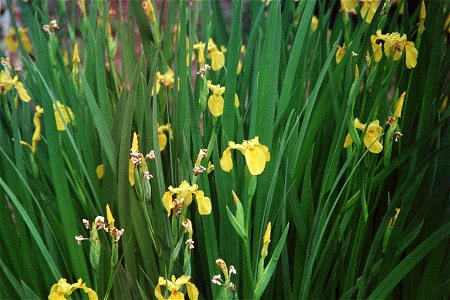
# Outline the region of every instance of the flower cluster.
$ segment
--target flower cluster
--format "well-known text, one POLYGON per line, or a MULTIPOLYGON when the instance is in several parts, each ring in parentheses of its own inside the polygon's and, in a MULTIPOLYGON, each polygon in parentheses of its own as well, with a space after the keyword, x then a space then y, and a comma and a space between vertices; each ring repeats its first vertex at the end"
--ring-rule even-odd
POLYGON ((217 46, 212 39, 209 39, 207 47, 205 43, 201 42, 194 44, 194 50, 198 50, 198 63, 200 67, 204 67, 205 65, 205 59, 204 54, 206 46, 207 48, 207 58, 212 60, 211 61, 211 66, 214 71, 220 70, 224 65, 225 63, 225 57, 223 52, 219 50, 217 46))
POLYGON ((96 292, 90 288, 86 287, 86 283, 83 283, 81 277, 77 282, 73 284, 69 284, 65 278, 61 278, 57 283, 53 285, 50 291, 48 298, 50 300, 60 300, 67 299, 75 290, 80 289, 84 290, 90 300, 97 300, 98 296, 96 292))
POLYGON ((139 152, 138 145, 138 137, 136 132, 133 135, 132 145, 130 150, 129 171, 129 181, 131 186, 134 186, 136 182, 135 179, 135 171, 141 170, 142 176, 144 180, 148 181, 154 177, 148 170, 145 161, 148 159, 152 160, 156 158, 154 150, 152 150, 144 156, 143 154, 139 152))
MULTIPOLYGON (((4 41, 6 48, 12 53, 16 53, 19 48, 19 43, 16 36, 16 32, 14 28, 10 26, 9 31, 9 33, 4 37, 4 41)), ((28 29, 24 28, 19 28, 19 33, 20 39, 26 53, 31 53, 33 49, 32 44, 29 37, 28 36, 28 29)))
MULTIPOLYGON (((174 84, 174 73, 171 68, 168 68, 164 74, 162 74, 158 71, 156 74, 155 79, 156 90, 156 94, 158 94, 161 87, 161 85, 162 85, 169 89, 173 88, 174 84)), ((153 94, 153 89, 152 91, 152 96, 153 94)))
MULTIPOLYGON (((363 19, 368 23, 372 23, 371 22, 377 10, 379 5, 379 1, 377 0, 360 0, 359 2, 361 2, 362 6, 360 10, 360 14, 363 19)), ((352 14, 356 14, 356 10, 357 4, 358 6, 358 0, 341 0, 341 10, 347 13, 352 14)))
POLYGON ((185 284, 188 296, 192 300, 197 300, 199 293, 197 287, 193 283, 189 282, 191 276, 183 275, 177 279, 173 274, 170 280, 163 277, 159 277, 157 286, 154 291, 155 297, 159 300, 164 300, 166 299, 163 295, 161 291, 161 286, 165 286, 170 293, 169 299, 184 299, 184 294, 178 290, 185 284))
POLYGON ((29 102, 31 99, 23 85, 23 83, 18 80, 18 76, 16 74, 13 79, 9 74, 8 74, 4 70, 0 71, 0 94, 5 94, 11 90, 14 87, 17 91, 21 99, 25 102, 29 102))
POLYGON ((169 186, 168 191, 164 193, 162 200, 164 206, 168 213, 169 217, 173 209, 177 215, 181 214, 182 208, 188 206, 192 203, 192 198, 195 194, 197 201, 198 210, 201 215, 207 215, 211 213, 211 201, 209 197, 204 196, 204 192, 201 190, 199 190, 197 184, 190 185, 186 180, 183 180, 178 188, 174 188, 171 186, 169 186), (173 199, 173 195, 177 195, 175 199, 173 199))
POLYGON ((249 170, 252 175, 257 175, 261 174, 264 170, 266 162, 270 161, 270 154, 267 146, 263 145, 259 143, 259 139, 260 138, 256 137, 248 141, 244 140, 242 144, 237 144, 230 140, 228 147, 224 151, 220 163, 221 168, 226 172, 230 172, 233 167, 233 163, 231 155, 231 150, 239 150, 245 157, 246 163, 249 170))
POLYGON ((404 50, 406 53, 406 67, 409 69, 413 68, 417 65, 418 51, 415 47, 414 43, 407 40, 407 36, 404 34, 400 35, 400 33, 394 32, 395 33, 382 34, 381 30, 377 30, 376 35, 371 35, 371 43, 375 62, 379 62, 381 60, 383 51, 387 58, 392 57, 393 61, 398 61, 402 56, 404 50))
POLYGON ((200 149, 198 156, 193 169, 194 176, 197 176, 207 170, 208 169, 201 165, 201 161, 206 157, 208 153, 208 149, 200 149))
MULTIPOLYGON (((113 217, 109 205, 106 206, 108 223, 105 223, 105 220, 103 216, 97 216, 92 224, 92 227, 88 220, 84 219, 82 221, 85 228, 91 231, 97 231, 102 229, 106 232, 110 234, 114 242, 118 242, 123 234, 125 229, 120 229, 114 226, 115 219, 113 217)), ((80 246, 82 241, 88 241, 92 239, 92 235, 88 238, 81 235, 75 237, 75 239, 80 246)))
MULTIPOLYGON (((383 129, 379 124, 379 120, 375 120, 370 122, 365 132, 364 139, 364 143, 368 150, 372 153, 378 154, 383 150, 383 146, 379 140, 381 137, 383 129)), ((366 127, 366 124, 361 123, 358 118, 355 118, 354 123, 355 128, 364 131, 366 127)), ((354 142, 350 134, 347 134, 344 144, 343 148, 347 148, 354 142)))

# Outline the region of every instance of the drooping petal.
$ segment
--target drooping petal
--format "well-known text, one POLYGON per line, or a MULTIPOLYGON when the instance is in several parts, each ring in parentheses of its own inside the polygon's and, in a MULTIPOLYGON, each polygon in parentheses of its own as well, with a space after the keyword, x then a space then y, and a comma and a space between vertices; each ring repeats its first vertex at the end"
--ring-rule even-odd
POLYGON ((187 282, 186 283, 186 287, 188 295, 191 300, 197 300, 199 295, 198 289, 196 287, 193 283, 187 282))
POLYGON ((164 208, 165 208, 168 213, 168 216, 170 216, 171 210, 173 207, 172 200, 173 202, 172 197, 173 193, 170 191, 166 191, 168 192, 165 192, 162 199, 164 208))
POLYGON ((17 81, 15 84, 15 87, 18 92, 21 99, 25 102, 29 102, 31 99, 31 98, 28 94, 26 90, 21 82, 17 81))
POLYGON ((408 69, 415 68, 415 67, 417 64, 418 52, 413 42, 408 41, 405 45, 406 51, 406 66, 408 69))
POLYGON ((266 157, 264 151, 259 147, 248 147, 244 154, 246 161, 246 163, 251 174, 255 176, 261 174, 264 170, 266 162, 266 157))
POLYGON ((227 147, 224 151, 222 157, 220 161, 220 165, 223 171, 228 172, 230 172, 231 171, 233 167, 233 163, 231 155, 231 151, 230 147, 227 147))
POLYGON ((220 95, 214 94, 210 96, 208 100, 208 107, 212 115, 215 117, 221 116, 223 114, 224 104, 224 100, 222 96, 220 95))
POLYGON ((159 147, 160 151, 163 151, 166 147, 167 143, 167 139, 166 135, 162 132, 158 132, 158 137, 159 147))
POLYGON ((159 282, 154 291, 154 294, 157 299, 158 300, 165 300, 165 299, 161 292, 161 288, 159 282))
POLYGON ((210 198, 204 196, 204 192, 200 190, 199 190, 195 192, 197 201, 198 210, 201 216, 202 215, 208 215, 211 213, 212 207, 210 198))
POLYGON ((214 71, 220 70, 224 65, 225 59, 224 55, 221 51, 217 50, 215 50, 211 52, 212 61, 211 66, 214 71))
POLYGON ((348 133, 345 138, 344 144, 343 146, 344 148, 348 148, 353 142, 352 138, 350 134, 351 133, 348 133))

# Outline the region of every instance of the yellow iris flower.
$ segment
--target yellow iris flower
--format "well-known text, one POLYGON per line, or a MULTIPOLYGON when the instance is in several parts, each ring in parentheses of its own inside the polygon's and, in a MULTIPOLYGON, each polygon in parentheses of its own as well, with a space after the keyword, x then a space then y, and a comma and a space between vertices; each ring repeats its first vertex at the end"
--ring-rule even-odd
POLYGON ((184 285, 186 286, 187 294, 191 300, 197 300, 199 294, 198 290, 194 284, 189 282, 191 276, 183 275, 177 279, 173 275, 170 280, 163 277, 159 277, 158 281, 158 285, 156 287, 154 292, 155 296, 158 300, 165 300, 166 298, 162 295, 161 290, 161 286, 167 286, 168 291, 170 292, 170 296, 166 299, 184 299, 184 294, 178 290, 184 285))
POLYGON ((270 154, 267 146, 263 145, 259 143, 259 139, 260 138, 256 137, 248 141, 244 140, 242 144, 237 144, 232 141, 229 142, 229 146, 224 150, 220 163, 221 168, 226 172, 230 172, 233 167, 233 163, 231 155, 231 150, 238 150, 244 155, 248 169, 252 175, 257 175, 261 174, 264 170, 266 162, 270 161, 270 154))
MULTIPOLYGON (((379 120, 375 120, 368 124, 365 135, 363 139, 365 145, 369 152, 377 154, 381 152, 383 148, 383 146, 379 140, 382 134, 383 128, 379 124, 379 120)), ((355 128, 363 131, 366 127, 366 125, 362 123, 356 118, 354 121, 355 128)), ((350 134, 347 134, 344 144, 343 148, 348 148, 353 142, 350 134)))
POLYGON ((164 193, 162 200, 164 206, 168 213, 169 217, 172 209, 177 207, 177 203, 183 203, 187 206, 191 205, 193 193, 196 197, 197 201, 198 210, 201 215, 206 215, 210 214, 212 209, 211 202, 210 198, 204 196, 204 192, 201 190, 199 190, 197 184, 191 185, 185 180, 183 180, 178 188, 174 188, 171 186, 169 186, 168 191, 164 193), (172 197, 175 193, 176 197, 176 201, 174 201, 172 197))
POLYGON ((21 99, 25 102, 29 102, 31 99, 23 85, 22 82, 18 81, 18 77, 17 75, 13 78, 7 73, 3 70, 1 71, 0 72, 0 94, 5 94, 11 90, 14 87, 17 91, 21 99))
MULTIPOLYGON (((9 32, 5 37, 4 40, 6 47, 11 53, 15 53, 18 49, 19 48, 19 44, 17 40, 15 29, 12 27, 10 27, 9 32)), ((31 42, 27 34, 28 33, 28 29, 24 28, 19 28, 19 33, 21 41, 26 52, 27 53, 31 53, 33 49, 32 46, 31 42)))
POLYGON ((371 23, 372 20, 377 10, 379 3, 379 1, 377 0, 364 0, 364 3, 361 9, 360 13, 362 18, 364 18, 367 23, 371 23))
POLYGON ((336 62, 338 65, 340 61, 341 61, 345 54, 346 51, 345 42, 341 48, 341 46, 337 46, 336 57, 335 55, 336 62))
POLYGON ((87 295, 90 300, 97 300, 98 298, 97 293, 92 289, 87 287, 85 283, 82 283, 82 279, 78 279, 78 282, 73 284, 69 284, 66 279, 62 278, 58 282, 58 283, 53 285, 50 291, 48 298, 50 300, 66 300, 68 296, 69 296, 77 289, 82 289, 87 295))
MULTIPOLYGON (((208 81, 208 87, 213 93, 208 99, 208 107, 211 113, 214 117, 218 117, 222 115, 223 114, 224 106, 224 99, 222 95, 223 95, 225 91, 225 87, 221 87, 219 84, 215 85, 210 82, 212 81, 208 81)), ((235 94, 235 96, 234 103, 235 107, 239 107, 240 103, 237 94, 235 94)))
POLYGON ((348 12, 355 9, 357 4, 358 0, 340 0, 341 8, 344 12, 348 12))
MULTIPOLYGON (((211 59, 211 66, 214 71, 220 70, 224 65, 225 61, 225 57, 223 52, 219 50, 217 46, 212 39, 209 39, 207 47, 208 47, 207 50, 208 54, 206 58, 211 59)), ((204 67, 205 60, 204 55, 204 51, 206 46, 204 42, 200 42, 196 44, 194 44, 194 49, 199 51, 198 58, 198 60, 200 67, 204 67)))
POLYGON ((54 108, 54 112, 56 121, 57 129, 57 130, 61 131, 65 131, 64 123, 65 122, 67 125, 72 121, 76 118, 75 117, 70 107, 68 107, 64 105, 58 100, 57 101, 57 108, 58 106, 60 113, 61 111, 62 119, 55 105, 54 108), (64 122, 63 121, 62 121, 64 118, 64 122))
MULTIPOLYGON (((163 85, 170 89, 171 88, 173 88, 174 84, 174 73, 171 68, 168 68, 166 72, 163 74, 162 74, 158 71, 156 75, 156 94, 158 94, 160 89, 161 85, 163 85)), ((152 90, 152 96, 153 94, 153 88, 152 90)))
POLYGON ((167 142, 166 131, 169 135, 169 139, 173 139, 173 132, 171 128, 171 124, 167 123, 169 124, 159 126, 157 131, 158 135, 159 148, 161 152, 162 151, 166 148, 167 142))
POLYGON ((406 56, 406 67, 409 69, 413 68, 417 65, 418 51, 415 47, 414 43, 407 40, 407 36, 405 34, 401 35, 396 32, 388 34, 382 34, 381 30, 377 30, 376 35, 372 35, 371 38, 372 49, 374 53, 374 58, 375 62, 381 61, 382 55, 382 50, 384 50, 384 54, 388 57, 392 57, 395 62, 400 59, 405 49, 406 56))
POLYGON ((211 59, 211 66, 214 71, 220 70, 224 65, 225 61, 225 57, 223 53, 218 49, 216 45, 213 41, 214 40, 210 39, 208 45, 208 58, 211 59))
MULTIPOLYGON (((129 178, 129 182, 131 186, 134 186, 135 184, 134 171, 134 164, 130 158, 129 161, 129 174, 128 172, 129 178)), ((132 141, 132 145, 130 151, 134 151, 138 152, 138 139, 137 134, 138 133, 134 132, 132 141)))
POLYGON ((20 141, 20 143, 29 147, 30 147, 33 154, 36 152, 38 143, 41 139, 40 135, 41 131, 41 127, 40 118, 44 112, 43 108, 38 105, 37 107, 36 105, 36 110, 33 119, 33 123, 35 127, 35 130, 32 137, 32 144, 30 145, 24 141, 20 141))

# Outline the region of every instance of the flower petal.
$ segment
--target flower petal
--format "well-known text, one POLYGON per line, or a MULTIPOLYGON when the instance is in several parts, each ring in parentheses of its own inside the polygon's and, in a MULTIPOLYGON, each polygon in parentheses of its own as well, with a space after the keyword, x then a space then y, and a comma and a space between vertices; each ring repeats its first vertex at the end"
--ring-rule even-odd
POLYGON ((215 94, 214 94, 210 96, 208 100, 208 107, 212 115, 215 117, 221 116, 223 114, 224 104, 224 100, 222 96, 215 94))
POLYGON ((266 162, 266 157, 264 151, 259 147, 248 147, 244 154, 248 168, 251 174, 253 175, 257 175, 261 174, 264 170, 266 162))
POLYGON ((15 84, 15 87, 17 90, 21 99, 25 102, 29 102, 31 99, 31 98, 28 94, 26 90, 21 82, 17 81, 15 84))
POLYGON ((228 147, 224 150, 223 155, 220 161, 220 165, 223 171, 228 172, 230 172, 231 171, 233 167, 233 163, 231 155, 231 151, 230 147, 228 147))
POLYGON ((198 289, 196 287, 193 283, 187 282, 186 283, 186 287, 188 295, 191 300, 197 300, 199 295, 198 289))
POLYGON ((204 196, 204 192, 200 190, 199 190, 195 192, 197 201, 198 210, 201 216, 202 215, 208 215, 210 214, 212 209, 211 202, 210 198, 204 196))
POLYGON ((158 137, 159 147, 160 151, 162 151, 166 148, 167 142, 167 138, 165 134, 166 133, 159 133, 158 131, 158 137))
POLYGON ((168 212, 168 216, 170 216, 171 211, 172 207, 172 197, 173 193, 170 191, 166 191, 168 192, 165 192, 162 199, 163 203, 163 205, 167 211, 168 212))
POLYGON ((221 51, 217 50, 215 50, 211 52, 212 66, 211 66, 214 71, 220 70, 224 65, 225 59, 224 55, 221 51))

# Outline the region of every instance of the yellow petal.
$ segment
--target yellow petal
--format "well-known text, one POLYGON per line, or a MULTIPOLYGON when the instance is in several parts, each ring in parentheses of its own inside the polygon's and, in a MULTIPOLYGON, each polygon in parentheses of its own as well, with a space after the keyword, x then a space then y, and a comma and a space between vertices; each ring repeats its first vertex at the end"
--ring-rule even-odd
POLYGON ((75 65, 76 64, 80 63, 80 60, 78 48, 78 44, 76 43, 74 44, 73 55, 72 61, 75 65))
POLYGON ((154 294, 157 299, 158 300, 165 300, 165 299, 161 292, 160 284, 158 282, 158 284, 155 289, 154 292, 154 294))
POLYGON ((345 138, 345 141, 343 146, 344 148, 348 148, 353 142, 351 135, 348 133, 345 138))
POLYGON ((130 159, 129 162, 129 182, 131 186, 134 186, 135 184, 134 169, 134 165, 132 161, 130 159))
POLYGON ((221 116, 223 114, 224 104, 224 100, 222 96, 215 94, 214 94, 210 96, 208 100, 208 107, 212 115, 215 117, 221 116))
POLYGON ((4 40, 7 50, 13 53, 17 51, 19 47, 19 46, 15 32, 14 28, 12 27, 10 27, 8 35, 5 36, 4 40))
POLYGON ((225 59, 224 55, 221 51, 217 50, 213 51, 212 51, 211 55, 212 59, 212 66, 211 66, 214 71, 220 70, 224 65, 225 59))
POLYGON ((237 109, 240 105, 240 102, 237 94, 235 92, 235 96, 234 103, 235 107, 237 107, 237 109))
POLYGON ((174 284, 178 286, 179 287, 180 287, 185 284, 190 281, 191 276, 187 275, 183 275, 181 276, 177 279, 174 282, 174 284))
POLYGON ((168 216, 170 216, 171 210, 173 206, 172 205, 172 197, 173 193, 169 191, 165 192, 162 199, 163 203, 163 205, 168 213, 168 216))
POLYGON ((167 138, 165 134, 163 133, 158 133, 158 137, 159 147, 160 151, 162 151, 166 148, 167 142, 167 138))
POLYGON ((337 64, 341 61, 344 56, 346 51, 345 48, 345 44, 341 47, 342 46, 337 46, 336 57, 336 62, 337 64))
POLYGON ((15 87, 17 90, 21 99, 25 102, 29 102, 31 99, 31 98, 28 94, 26 90, 21 82, 17 81, 15 84, 15 87))
POLYGON ((358 0, 342 0, 340 1, 341 5, 341 9, 346 12, 356 8, 356 7, 358 0))
POLYGON ((171 300, 184 300, 185 298, 184 299, 184 294, 180 292, 177 290, 176 290, 172 292, 168 299, 171 300))
POLYGON ((311 24, 311 29, 314 33, 317 29, 318 25, 318 20, 317 16, 313 15, 312 17, 311 24))
POLYGON ((110 209, 109 204, 106 205, 107 217, 108 224, 110 227, 114 227, 114 224, 115 220, 110 209))
POLYGON ((130 150, 137 151, 135 152, 139 151, 138 148, 138 139, 137 134, 135 131, 133 135, 132 145, 130 150))
POLYGON ((98 179, 102 179, 104 175, 104 168, 103 164, 101 164, 97 166, 96 171, 96 172, 98 179))
POLYGON ((382 133, 382 128, 383 127, 379 126, 379 122, 380 121, 376 120, 369 124, 364 137, 364 143, 367 148, 368 148, 369 152, 377 154, 381 152, 383 148, 383 146, 379 141, 380 138, 382 133))
POLYGON ((233 167, 233 163, 231 155, 231 151, 230 147, 228 147, 224 150, 223 155, 220 161, 220 165, 223 171, 228 172, 230 172, 231 171, 233 167))
POLYGON ((402 93, 397 102, 395 106, 394 118, 395 117, 397 119, 401 117, 401 114, 404 101, 405 95, 406 95, 406 91, 402 93))
POLYGON ((72 111, 69 107, 67 107, 60 103, 60 101, 57 101, 57 106, 61 114, 58 111, 56 107, 54 107, 55 118, 57 126, 58 131, 64 131, 65 129, 64 124, 61 118, 61 115, 67 125, 68 124, 73 120, 74 120, 74 115, 72 111))
POLYGON ((211 201, 209 197, 205 197, 203 191, 200 190, 195 192, 197 201, 198 210, 201 216, 202 215, 209 215, 211 212, 212 208, 211 201))
POLYGON ((197 288, 196 287, 193 283, 187 282, 186 285, 187 292, 189 297, 189 299, 193 300, 197 300, 198 298, 199 293, 197 288))
POLYGON ((438 113, 443 113, 447 107, 448 103, 448 96, 446 96, 446 97, 442 103, 438 111, 440 112, 438 113))
POLYGON ((259 147, 249 147, 245 152, 244 154, 248 168, 251 174, 255 176, 261 174, 264 170, 266 162, 266 157, 264 151, 259 147))
POLYGON ((415 68, 415 67, 417 64, 418 52, 416 48, 415 47, 413 42, 408 41, 405 45, 406 51, 406 66, 408 69, 415 68))

